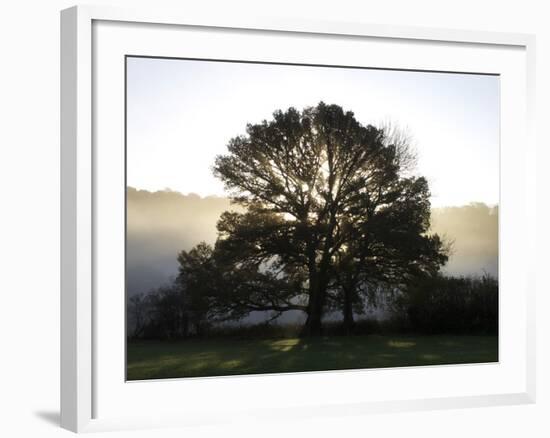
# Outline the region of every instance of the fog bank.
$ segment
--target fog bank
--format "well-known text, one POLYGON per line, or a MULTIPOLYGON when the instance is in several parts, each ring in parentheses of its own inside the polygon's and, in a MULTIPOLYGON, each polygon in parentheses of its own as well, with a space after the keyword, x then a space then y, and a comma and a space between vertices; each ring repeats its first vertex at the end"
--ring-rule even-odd
MULTIPOLYGON (((221 213, 229 209, 236 209, 226 197, 203 197, 193 194, 186 195, 170 190, 151 192, 128 187, 127 192, 127 280, 128 294, 144 293, 167 282, 177 274, 177 263, 176 258, 179 251, 188 250, 202 241, 212 244, 216 241, 216 223, 221 213)), ((468 205, 455 207, 436 208, 432 210, 432 231, 442 235, 447 240, 453 242, 451 257, 442 272, 455 275, 481 275, 485 272, 497 277, 498 271, 498 207, 490 207, 481 203, 473 203, 468 205)))

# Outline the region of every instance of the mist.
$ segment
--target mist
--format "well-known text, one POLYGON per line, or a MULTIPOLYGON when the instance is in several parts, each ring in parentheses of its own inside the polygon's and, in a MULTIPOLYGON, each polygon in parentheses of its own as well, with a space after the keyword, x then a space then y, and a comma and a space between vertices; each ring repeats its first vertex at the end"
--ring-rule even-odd
POLYGON ((139 293, 144 293, 165 283, 177 274, 177 254, 182 250, 188 250, 202 241, 213 244, 216 239, 216 224, 221 212, 231 209, 229 199, 220 197, 201 197, 195 194, 184 195, 178 192, 168 190, 152 192, 128 187, 127 192, 127 258, 126 262, 127 288, 129 296, 139 293))
POLYGON ((466 276, 470 275, 477 276, 485 273, 498 277, 498 206, 490 207, 483 203, 472 203, 466 206, 438 208, 432 209, 431 216, 431 230, 443 237, 446 241, 451 243, 451 255, 446 265, 442 268, 442 272, 452 275, 466 276))
MULTIPOLYGON (((203 240, 213 245, 216 239, 216 224, 221 213, 227 210, 238 210, 238 207, 231 204, 228 198, 215 196, 201 197, 195 194, 184 194, 170 190, 152 192, 128 187, 127 192, 127 290, 129 296, 139 293, 145 293, 168 282, 177 274, 178 268, 176 257, 181 250, 188 250, 203 240)), ((472 203, 467 205, 432 209, 431 218, 432 222, 431 231, 440 234, 446 241, 451 243, 451 255, 448 262, 441 270, 450 275, 469 275, 478 276, 486 273, 496 277, 498 273, 498 207, 491 207, 481 203, 472 203)))

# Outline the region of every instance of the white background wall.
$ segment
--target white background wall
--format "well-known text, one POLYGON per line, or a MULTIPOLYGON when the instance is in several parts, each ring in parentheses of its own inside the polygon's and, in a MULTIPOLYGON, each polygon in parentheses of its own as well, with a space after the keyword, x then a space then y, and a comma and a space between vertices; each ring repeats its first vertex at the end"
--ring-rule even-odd
MULTIPOLYGON (((57 427, 59 413, 59 147, 59 10, 72 5, 72 0, 27 0, 0 3, 0 16, 0 437, 45 437, 70 435, 57 427)), ((550 15, 545 1, 422 0, 332 1, 317 0, 229 1, 152 1, 95 1, 99 4, 127 5, 153 4, 158 7, 191 7, 209 11, 228 12, 245 11, 259 15, 292 16, 335 20, 533 33, 538 37, 537 71, 538 81, 537 102, 539 141, 538 198, 540 243, 537 256, 538 269, 543 275, 547 270, 549 232, 544 226, 548 221, 548 176, 547 163, 550 156, 544 130, 550 118, 550 15)), ((188 430, 173 430, 112 433, 106 436, 213 436, 317 436, 321 437, 368 436, 444 437, 518 436, 541 437, 550 435, 549 322, 550 299, 546 290, 538 286, 538 401, 537 405, 367 416, 339 419, 329 418, 277 423, 269 426, 239 425, 218 428, 210 427, 188 430)))

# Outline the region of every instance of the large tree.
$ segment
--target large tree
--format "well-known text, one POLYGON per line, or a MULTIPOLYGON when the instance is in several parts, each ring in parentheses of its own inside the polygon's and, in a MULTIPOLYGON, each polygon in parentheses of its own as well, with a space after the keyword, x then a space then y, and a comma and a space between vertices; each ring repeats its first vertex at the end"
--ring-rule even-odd
POLYGON ((232 139, 228 145, 228 154, 216 157, 214 172, 225 184, 233 201, 245 209, 243 213, 225 213, 218 224, 219 238, 216 246, 219 257, 232 274, 247 271, 234 284, 241 302, 257 309, 281 311, 302 308, 307 314, 304 332, 308 336, 321 334, 323 316, 332 287, 343 287, 347 276, 355 295, 359 282, 403 280, 409 275, 438 268, 446 259, 442 243, 438 237, 428 235, 430 207, 428 185, 424 178, 409 175, 406 150, 402 145, 388 141, 388 130, 360 124, 352 113, 336 105, 321 104, 299 111, 293 108, 273 113, 273 120, 247 126, 246 134, 232 139), (259 275, 264 285, 278 283, 278 287, 261 287, 253 281, 259 275))

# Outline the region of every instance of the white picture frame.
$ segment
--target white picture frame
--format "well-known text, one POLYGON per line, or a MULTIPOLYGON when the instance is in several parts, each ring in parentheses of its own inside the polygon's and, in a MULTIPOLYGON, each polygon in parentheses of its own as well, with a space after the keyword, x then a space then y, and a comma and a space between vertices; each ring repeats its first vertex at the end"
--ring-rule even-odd
MULTIPOLYGON (((438 65, 446 63, 445 71, 471 71, 478 62, 485 72, 499 73, 509 70, 502 110, 512 97, 519 107, 514 116, 519 116, 516 127, 504 127, 503 145, 521 138, 522 144, 513 157, 506 148, 501 160, 502 169, 521 163, 514 186, 504 171, 501 178, 501 191, 517 211, 503 209, 501 252, 519 246, 528 250, 535 246, 535 144, 533 131, 535 38, 531 35, 466 31, 272 18, 196 16, 190 11, 184 14, 151 10, 136 11, 104 7, 80 6, 61 11, 61 426, 75 432, 212 423, 237 420, 248 417, 269 418, 284 413, 298 418, 316 415, 335 415, 528 403, 535 401, 535 296, 532 266, 524 255, 522 261, 506 257, 500 269, 518 261, 516 272, 504 271, 508 283, 519 286, 520 293, 501 304, 501 310, 512 316, 517 312, 517 323, 512 334, 511 317, 501 322, 500 348, 505 350, 508 341, 520 347, 508 371, 498 374, 512 361, 506 353, 495 369, 482 369, 476 366, 436 367, 384 371, 387 378, 405 381, 411 378, 440 380, 459 379, 461 369, 464 377, 488 381, 485 374, 495 377, 477 392, 466 388, 446 392, 444 387, 421 395, 418 390, 390 393, 385 398, 380 391, 372 397, 351 396, 345 389, 373 379, 373 372, 355 371, 284 376, 251 376, 216 379, 189 379, 186 391, 241 391, 244 395, 228 408, 197 403, 195 412, 176 404, 170 409, 163 405, 146 407, 148 415, 121 408, 128 400, 162 394, 173 398, 183 383, 171 380, 138 385, 120 380, 121 371, 116 363, 104 359, 124 342, 106 340, 103 331, 108 328, 119 334, 120 325, 113 318, 124 319, 119 300, 110 307, 107 299, 98 300, 97 294, 111 279, 103 268, 105 249, 101 236, 105 228, 100 206, 103 202, 124 204, 121 197, 106 200, 105 189, 123 169, 106 154, 96 154, 97 144, 114 140, 119 147, 124 147, 108 132, 111 128, 120 134, 120 114, 112 119, 114 126, 106 129, 102 124, 103 95, 97 86, 110 71, 109 59, 117 59, 128 50, 127 41, 132 40, 132 54, 146 44, 138 37, 146 26, 154 26, 153 32, 170 32, 185 28, 205 35, 232 30, 241 38, 252 42, 265 33, 274 38, 338 38, 338 44, 359 44, 366 40, 419 48, 429 57, 432 49, 441 52, 449 45, 466 50, 480 49, 502 53, 502 61, 482 60, 478 53, 461 69, 461 57, 444 56, 431 62, 404 60, 414 69, 442 70, 438 65), (344 389, 297 400, 291 405, 285 402, 283 389, 296 385, 311 388, 329 381, 338 383, 344 389), (281 386, 281 393, 268 404, 246 401, 244 396, 257 397, 261 388, 281 386), (131 32, 132 38, 117 38, 118 32, 131 32), (105 32, 94 26, 106 22, 105 32), (512 237, 521 228, 522 239, 512 237), (109 406, 105 393, 114 401, 109 406), (111 180, 99 175, 113 174, 111 180), (522 199, 522 206, 513 204, 522 199), (506 386, 504 379, 514 383, 506 386)), ((116 100, 113 111, 119 111, 120 95, 116 87, 123 78, 118 77, 109 92, 116 100)), ((159 35, 145 51, 163 47, 167 54, 171 49, 159 35)), ((194 50, 199 53, 208 49, 199 45, 194 50)), ((231 56, 245 56, 245 48, 231 56)), ((111 72, 121 72, 118 63, 111 72)), ((503 121, 513 115, 503 112, 503 121)))

